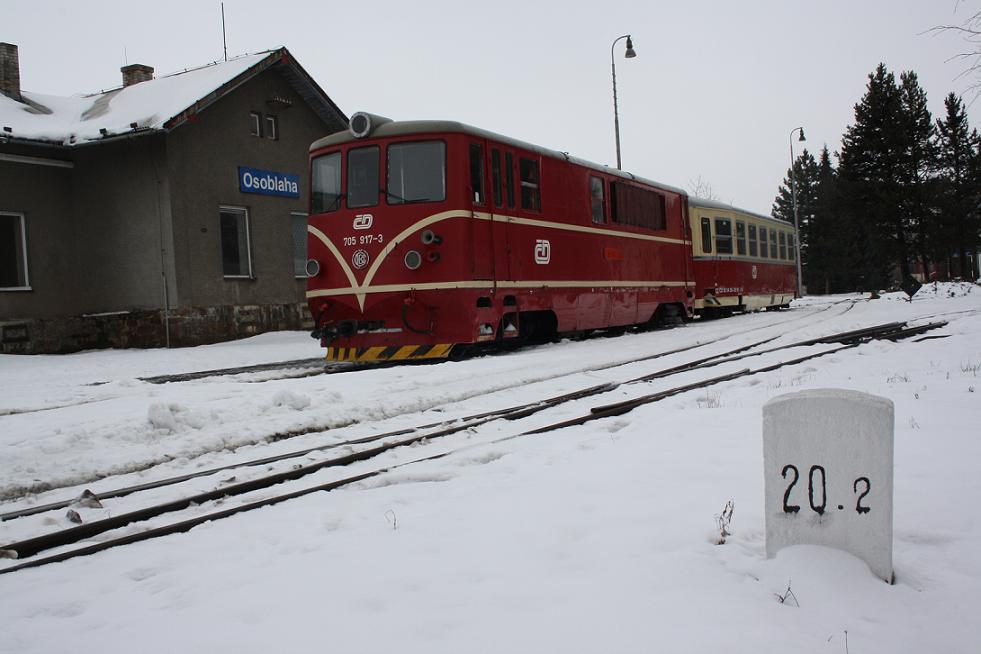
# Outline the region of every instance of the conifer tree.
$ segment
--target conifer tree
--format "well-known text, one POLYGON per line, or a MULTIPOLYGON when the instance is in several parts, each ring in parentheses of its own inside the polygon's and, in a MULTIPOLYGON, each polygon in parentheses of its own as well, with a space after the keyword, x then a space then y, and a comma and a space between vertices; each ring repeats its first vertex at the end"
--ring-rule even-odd
POLYGON ((855 107, 855 122, 847 128, 843 141, 838 172, 838 189, 843 216, 848 222, 847 238, 855 239, 858 246, 855 261, 850 262, 857 278, 857 286, 866 290, 873 290, 889 285, 892 279, 890 272, 893 264, 899 263, 902 275, 908 272, 907 226, 903 213, 897 210, 902 198, 900 182, 902 168, 903 128, 901 95, 893 74, 881 63, 869 77, 866 94, 855 107))
POLYGON ((898 144, 900 194, 899 213, 896 222, 896 229, 903 229, 907 238, 901 239, 909 247, 896 253, 903 258, 899 263, 905 277, 910 271, 904 266, 913 255, 919 256, 926 271, 929 265, 928 250, 938 230, 938 212, 936 200, 937 193, 935 175, 936 161, 935 129, 927 104, 926 93, 919 84, 916 72, 910 71, 901 74, 900 95, 900 140, 898 144))
POLYGON ((956 273, 965 278, 974 279, 974 270, 969 266, 964 266, 968 249, 976 252, 981 230, 981 141, 976 130, 970 130, 963 101, 955 94, 951 92, 945 100, 946 117, 936 122, 937 135, 940 212, 939 227, 935 235, 935 255, 945 261, 956 252, 959 262, 956 273))

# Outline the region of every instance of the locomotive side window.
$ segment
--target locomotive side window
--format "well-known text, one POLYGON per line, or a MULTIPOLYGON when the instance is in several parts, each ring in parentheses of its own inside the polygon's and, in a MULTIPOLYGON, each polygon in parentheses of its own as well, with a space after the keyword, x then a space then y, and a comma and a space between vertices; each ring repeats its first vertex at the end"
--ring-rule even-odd
POLYGON ((374 206, 378 204, 380 187, 379 178, 379 148, 375 146, 353 149, 348 152, 347 179, 347 207, 352 208, 374 206))
POLYGON ((342 197, 341 186, 341 155, 338 151, 315 158, 312 162, 311 175, 312 192, 311 197, 311 213, 316 214, 335 211, 340 207, 340 201, 342 197))
POLYGON ((515 206, 514 179, 513 168, 514 170, 512 153, 508 152, 505 155, 505 192, 507 200, 507 204, 508 208, 514 208, 515 206))
POLYGON ((613 221, 619 224, 635 226, 655 230, 666 230, 665 207, 665 199, 663 195, 650 190, 619 183, 611 183, 612 209, 611 213, 613 221))
POLYGON ((760 246, 760 256, 763 258, 769 258, 768 249, 768 238, 767 229, 761 226, 759 230, 760 238, 759 242, 760 246))
POLYGON ((415 202, 442 201, 446 196, 446 186, 445 143, 441 141, 424 141, 420 142, 397 143, 389 146, 387 152, 387 202, 393 205, 415 202))
POLYGON ((733 250, 732 243, 732 235, 731 220, 723 218, 715 218, 716 244, 716 250, 717 254, 732 254, 733 250))
POLYGON ((482 145, 475 143, 471 143, 469 147, 470 157, 470 187, 473 193, 473 199, 476 204, 484 204, 484 173, 483 150, 482 145))
POLYGON ((787 260, 787 252, 786 237, 786 233, 780 230, 779 235, 779 245, 780 259, 787 260))
POLYGON ((590 183, 591 211, 593 223, 602 224, 606 222, 605 217, 605 208, 604 181, 600 178, 590 176, 590 183))
POLYGON ((777 230, 774 228, 770 228, 770 257, 775 259, 778 258, 777 235, 777 230))
POLYGON ((746 255, 746 225, 744 221, 738 220, 736 222, 736 238, 737 254, 742 256, 746 255))
POLYGON ((492 189, 495 207, 501 207, 503 201, 500 151, 496 149, 492 149, 492 158, 491 162, 492 174, 492 189))
POLYGON ((757 226, 754 224, 749 224, 748 228, 749 250, 749 255, 752 257, 758 257, 757 226))
POLYGON ((712 244, 711 223, 710 219, 706 217, 701 217, 701 239, 702 249, 704 253, 709 254, 712 252, 712 244))
POLYGON ((521 208, 536 211, 540 210, 540 174, 538 161, 524 158, 519 158, 519 170, 521 194, 521 208))

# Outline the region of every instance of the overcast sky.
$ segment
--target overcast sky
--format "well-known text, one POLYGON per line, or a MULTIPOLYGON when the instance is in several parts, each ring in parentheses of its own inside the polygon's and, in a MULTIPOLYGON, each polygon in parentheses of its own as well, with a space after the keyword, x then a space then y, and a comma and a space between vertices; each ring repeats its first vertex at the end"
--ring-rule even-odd
MULTIPOLYGON (((825 0, 821 2, 698 0, 677 3, 627 0, 605 2, 502 0, 486 3, 375 0, 369 1, 225 0, 228 56, 286 46, 347 115, 362 109, 396 119, 453 119, 615 167, 610 48, 617 36, 631 33, 638 57, 624 60, 622 40, 616 48, 623 169, 688 190, 701 177, 721 200, 767 214, 790 161, 790 131, 803 125, 809 149, 816 153, 825 144, 836 150, 875 65, 882 61, 891 71, 916 70, 935 118, 941 117, 947 92, 966 93, 970 78, 957 79, 965 64, 948 60, 967 46, 955 36, 922 34, 934 25, 961 21, 979 8, 976 0, 956 4, 955 0, 825 0)), ((70 96, 120 85, 119 68, 128 62, 152 65, 159 76, 223 58, 220 2, 178 0, 160 1, 4 1, 0 40, 19 45, 22 89, 40 93, 70 96)), ((981 99, 969 111, 972 126, 981 127, 981 99)))

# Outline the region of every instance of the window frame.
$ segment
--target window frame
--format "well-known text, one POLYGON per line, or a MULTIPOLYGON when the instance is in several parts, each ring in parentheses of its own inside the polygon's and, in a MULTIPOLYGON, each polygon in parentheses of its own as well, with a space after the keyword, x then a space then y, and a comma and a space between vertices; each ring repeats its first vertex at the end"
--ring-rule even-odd
POLYGON ((249 211, 247 207, 231 205, 219 205, 219 243, 221 247, 222 273, 224 279, 242 279, 251 280, 255 279, 252 255, 251 233, 251 229, 249 217, 249 211), (222 214, 226 213, 233 213, 244 216, 247 274, 227 274, 225 271, 225 261, 224 238, 221 221, 222 214))
POLYGON ((593 224, 607 224, 606 209, 607 204, 605 190, 606 184, 605 180, 601 177, 589 175, 589 191, 591 215, 591 220, 593 224), (599 194, 595 194, 598 186, 599 194), (599 215, 597 215, 597 207, 599 210, 599 215))
POLYGON ((747 233, 745 220, 735 220, 736 227, 735 231, 736 247, 736 252, 737 256, 747 256, 747 250, 746 235, 747 233))
POLYGON ((757 224, 750 222, 748 225, 748 234, 749 256, 755 258, 759 256, 758 237, 758 233, 757 224))
POLYGON ((252 122, 250 129, 250 135, 260 138, 263 136, 263 118, 261 113, 252 111, 250 115, 252 122))
POLYGON ((348 208, 357 209, 374 207, 380 205, 381 187, 381 148, 377 145, 369 145, 365 146, 349 148, 346 153, 348 158, 343 162, 345 175, 341 176, 344 183, 342 185, 345 204, 348 208), (365 203, 351 204, 351 173, 352 169, 351 156, 354 153, 364 153, 374 150, 375 160, 375 185, 377 188, 374 193, 374 201, 369 203, 365 203))
POLYGON ((787 244, 786 237, 787 233, 781 229, 778 234, 780 259, 783 260, 788 260, 787 251, 787 244))
POLYGON ((385 150, 384 185, 385 201, 387 206, 400 206, 436 202, 444 202, 447 197, 447 142, 442 139, 432 139, 412 140, 405 140, 392 142, 387 144, 385 150), (423 144, 436 144, 440 147, 441 163, 441 196, 434 198, 412 199, 400 199, 401 194, 393 196, 390 191, 391 185, 392 149, 423 144))
POLYGON ((713 254, 714 241, 712 231, 712 220, 707 216, 700 216, 701 249, 703 253, 709 255, 713 254))
POLYGON ((341 150, 336 150, 318 155, 311 160, 310 165, 310 178, 309 182, 311 191, 309 208, 311 214, 322 214, 333 213, 340 210, 345 197, 344 189, 345 189, 344 176, 345 159, 341 150), (338 164, 337 185, 337 194, 331 208, 323 207, 315 207, 315 203, 319 186, 317 178, 315 174, 317 163, 322 160, 326 161, 329 157, 337 157, 338 164))
POLYGON ((734 251, 733 242, 733 236, 732 219, 725 217, 714 217, 713 224, 715 235, 715 251, 717 255, 732 255, 734 251), (720 226, 724 225, 729 234, 721 233, 720 226))
POLYGON ((265 130, 264 137, 270 140, 279 140, 278 121, 278 116, 270 114, 265 114, 263 118, 264 122, 264 127, 269 128, 265 130))
POLYGON ((769 251, 768 228, 766 227, 760 226, 758 231, 759 235, 760 253, 760 258, 769 259, 769 251))
POLYGON ((303 253, 302 262, 299 262, 296 257, 298 242, 294 239, 293 246, 294 279, 307 279, 308 277, 306 266, 309 256, 307 237, 309 221, 309 216, 306 212, 296 211, 290 211, 291 227, 291 235, 295 237, 293 230, 293 224, 295 219, 300 218, 303 220, 304 228, 302 231, 302 237, 303 253), (302 270, 298 269, 298 263, 301 263, 300 267, 302 270))
POLYGON ((779 252, 777 248, 777 228, 771 226, 770 233, 770 258, 779 260, 779 252))
POLYGON ((519 155, 518 168, 518 173, 520 192, 520 205, 522 210, 534 212, 541 212, 541 166, 539 158, 524 157, 519 155), (529 174, 526 180, 522 164, 530 163, 529 174))
POLYGON ((0 211, 0 216, 5 216, 19 218, 20 248, 19 248, 22 260, 22 271, 24 279, 24 285, 20 286, 0 287, 0 292, 15 292, 32 291, 30 279, 27 243, 27 236, 26 215, 21 212, 0 211))

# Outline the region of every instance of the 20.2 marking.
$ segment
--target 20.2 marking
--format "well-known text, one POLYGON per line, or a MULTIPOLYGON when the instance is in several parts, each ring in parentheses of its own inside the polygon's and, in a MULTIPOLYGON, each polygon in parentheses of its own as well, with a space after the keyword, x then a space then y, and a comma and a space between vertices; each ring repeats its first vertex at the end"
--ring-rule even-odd
MULTIPOLYGON (((808 499, 811 510, 820 515, 824 515, 827 505, 827 493, 826 472, 824 467, 819 465, 812 465, 809 471, 808 480, 808 499), (816 504, 815 499, 816 488, 820 492, 820 502, 816 504), (819 489, 816 483, 816 479, 819 479, 819 489)), ((784 479, 788 479, 788 473, 793 474, 783 496, 783 513, 797 514, 801 507, 790 503, 790 495, 800 476, 798 468, 792 464, 788 464, 783 467, 781 474, 784 479)), ((869 493, 871 489, 871 483, 868 477, 862 476, 853 481, 853 491, 858 495, 860 484, 864 484, 864 490, 857 498, 855 508, 856 512, 863 516, 871 511, 870 507, 862 505, 862 501, 869 493)), ((840 504, 839 509, 844 508, 840 504)))

